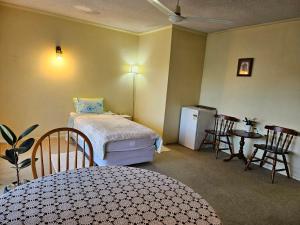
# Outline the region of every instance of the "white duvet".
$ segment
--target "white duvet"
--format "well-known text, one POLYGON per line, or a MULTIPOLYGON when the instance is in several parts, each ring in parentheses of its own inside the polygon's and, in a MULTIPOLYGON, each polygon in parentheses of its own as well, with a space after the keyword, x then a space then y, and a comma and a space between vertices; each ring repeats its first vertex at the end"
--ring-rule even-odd
POLYGON ((124 118, 118 115, 104 114, 85 114, 71 113, 68 124, 68 126, 79 130, 86 134, 91 141, 93 145, 94 150, 100 155, 101 159, 105 159, 105 148, 107 143, 110 142, 125 140, 129 139, 146 138, 150 138, 155 140, 156 146, 156 151, 160 152, 162 144, 161 138, 152 130, 142 125, 124 118))

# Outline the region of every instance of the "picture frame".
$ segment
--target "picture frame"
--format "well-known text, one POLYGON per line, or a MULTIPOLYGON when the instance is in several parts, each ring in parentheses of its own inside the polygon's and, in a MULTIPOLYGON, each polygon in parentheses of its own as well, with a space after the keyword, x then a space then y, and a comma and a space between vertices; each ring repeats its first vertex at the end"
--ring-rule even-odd
POLYGON ((252 74, 252 70, 254 58, 240 58, 238 59, 237 76, 246 77, 250 77, 252 74))

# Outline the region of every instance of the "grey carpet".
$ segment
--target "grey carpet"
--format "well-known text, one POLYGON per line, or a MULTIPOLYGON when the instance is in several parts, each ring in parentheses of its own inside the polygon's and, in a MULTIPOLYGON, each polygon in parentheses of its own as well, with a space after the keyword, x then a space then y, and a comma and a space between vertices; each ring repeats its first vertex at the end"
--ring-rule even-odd
POLYGON ((173 150, 158 154, 154 163, 147 163, 134 166, 159 172, 174 178, 184 183, 192 188, 206 199, 212 206, 216 210, 224 225, 300 225, 300 182, 286 177, 282 175, 276 174, 275 179, 275 183, 271 185, 270 170, 264 169, 257 166, 252 166, 253 170, 245 172, 243 163, 239 160, 235 159, 229 162, 225 162, 221 159, 228 156, 227 154, 221 154, 220 159, 216 160, 214 154, 211 150, 193 151, 178 145, 170 145, 167 147, 173 150))

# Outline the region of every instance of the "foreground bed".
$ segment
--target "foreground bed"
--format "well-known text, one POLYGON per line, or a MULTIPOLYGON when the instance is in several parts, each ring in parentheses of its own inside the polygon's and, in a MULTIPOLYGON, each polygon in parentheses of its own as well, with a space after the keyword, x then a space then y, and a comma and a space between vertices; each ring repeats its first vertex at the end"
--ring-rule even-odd
MULTIPOLYGON (((128 165, 146 162, 153 161, 155 151, 160 151, 162 141, 159 136, 150 129, 146 127, 117 115, 101 114, 88 114, 70 113, 68 126, 79 130, 86 134, 92 143, 94 150, 94 162, 98 165, 128 165)), ((77 142, 83 148, 81 139, 77 142)), ((87 148, 84 152, 88 153, 87 148)), ((74 141, 75 137, 73 137, 74 141)))

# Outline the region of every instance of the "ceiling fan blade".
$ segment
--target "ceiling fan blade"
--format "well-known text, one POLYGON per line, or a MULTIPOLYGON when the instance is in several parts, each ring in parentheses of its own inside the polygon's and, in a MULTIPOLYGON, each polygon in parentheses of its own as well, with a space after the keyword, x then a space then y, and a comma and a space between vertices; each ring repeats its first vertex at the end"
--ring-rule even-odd
POLYGON ((175 16, 176 14, 172 11, 169 9, 159 1, 157 0, 149 0, 147 1, 163 13, 169 16, 175 16))
POLYGON ((211 23, 215 23, 220 24, 229 25, 233 24, 233 22, 228 20, 218 19, 213 18, 197 17, 185 17, 185 20, 188 21, 199 21, 211 23))

